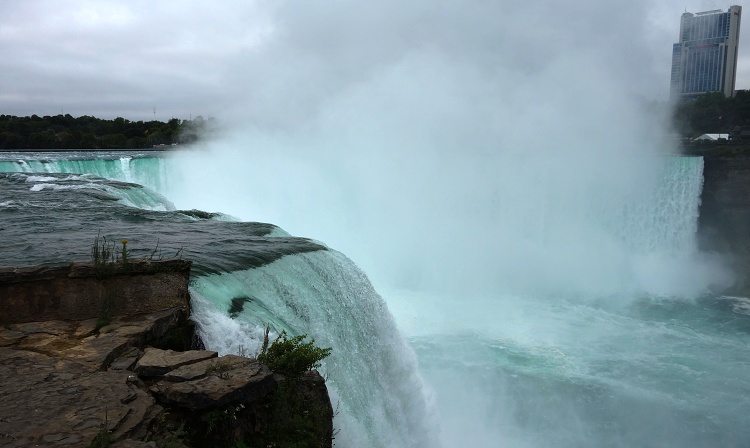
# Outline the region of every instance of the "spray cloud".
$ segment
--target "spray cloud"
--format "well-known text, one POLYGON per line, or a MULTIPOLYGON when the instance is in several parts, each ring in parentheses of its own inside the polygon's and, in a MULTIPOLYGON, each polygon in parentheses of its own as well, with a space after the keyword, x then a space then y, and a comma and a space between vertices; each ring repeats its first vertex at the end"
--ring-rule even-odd
MULTIPOLYGON (((181 193, 206 208, 225 211, 245 219, 274 222, 294 234, 319 239, 351 256, 376 281, 406 288, 510 289, 546 288, 609 294, 627 285, 667 294, 690 277, 689 292, 701 291, 712 279, 696 275, 695 263, 675 269, 665 285, 640 280, 644 258, 653 269, 677 263, 670 255, 693 253, 694 247, 678 238, 661 247, 636 248, 611 226, 622 209, 652 201, 671 151, 658 117, 648 113, 640 94, 654 90, 638 80, 652 78, 648 2, 636 2, 617 12, 599 2, 581 2, 562 8, 550 1, 510 4, 447 1, 404 4, 395 0, 366 5, 342 1, 323 4, 276 3, 268 6, 269 30, 260 44, 245 51, 227 72, 228 117, 235 129, 204 152, 182 160, 194 186, 174 193, 177 203, 181 193), (652 257, 654 248, 666 253, 652 257)), ((681 212, 690 223, 698 209, 690 206, 681 212)))

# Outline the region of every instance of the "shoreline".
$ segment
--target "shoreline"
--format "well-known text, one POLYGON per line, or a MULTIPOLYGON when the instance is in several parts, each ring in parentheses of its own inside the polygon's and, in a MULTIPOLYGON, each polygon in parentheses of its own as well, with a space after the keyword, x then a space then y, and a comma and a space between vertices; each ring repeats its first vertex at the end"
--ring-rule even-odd
POLYGON ((40 152, 44 153, 49 152, 137 152, 141 151, 156 152, 162 151, 163 152, 174 151, 187 148, 188 145, 162 145, 148 148, 132 148, 128 149, 124 148, 114 149, 94 149, 90 148, 86 149, 62 148, 40 149, 8 149, 0 148, 0 153, 29 153, 40 152))

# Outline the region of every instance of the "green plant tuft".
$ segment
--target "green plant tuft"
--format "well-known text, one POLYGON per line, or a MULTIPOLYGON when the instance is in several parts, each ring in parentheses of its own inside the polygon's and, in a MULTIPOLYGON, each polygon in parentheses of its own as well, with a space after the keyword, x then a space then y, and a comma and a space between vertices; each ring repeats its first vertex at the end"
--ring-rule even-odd
POLYGON ((231 362, 227 359, 222 359, 213 363, 205 369, 205 375, 214 374, 223 379, 229 379, 229 373, 228 373, 231 369, 231 362))
POLYGON ((94 240, 91 254, 94 267, 97 273, 102 275, 107 273, 114 264, 115 263, 114 256, 114 242, 111 249, 105 237, 100 237, 99 232, 94 240))
POLYGON ((97 333, 103 328, 111 324, 112 319, 107 310, 102 310, 98 319, 95 325, 94 332, 97 333))
POLYGON ((123 239, 122 241, 121 260, 123 264, 127 264, 129 260, 128 259, 128 255, 127 244, 128 240, 127 239, 123 239))
POLYGON ((297 378, 307 371, 320 367, 320 361, 329 356, 332 348, 321 348, 314 345, 314 338, 307 342, 303 342, 307 335, 304 334, 288 338, 286 332, 283 330, 269 347, 268 338, 269 329, 267 326, 262 351, 257 357, 258 361, 266 365, 273 371, 284 375, 291 378, 297 378))
POLYGON ((155 443, 158 448, 185 448, 186 444, 182 443, 188 436, 184 420, 167 420, 167 413, 160 413, 154 420, 147 440, 155 443))
POLYGON ((101 424, 98 432, 95 437, 89 445, 88 448, 105 448, 110 446, 115 440, 114 436, 109 432, 108 427, 108 419, 107 414, 105 409, 105 421, 101 424))
POLYGON ((104 448, 109 447, 114 440, 113 436, 109 433, 105 427, 102 427, 97 434, 88 447, 89 448, 104 448))

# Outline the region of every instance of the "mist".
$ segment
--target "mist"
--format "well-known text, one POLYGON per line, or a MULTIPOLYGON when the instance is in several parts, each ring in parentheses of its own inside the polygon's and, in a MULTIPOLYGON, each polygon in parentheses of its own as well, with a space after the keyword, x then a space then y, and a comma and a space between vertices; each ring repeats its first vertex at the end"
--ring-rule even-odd
MULTIPOLYGON (((180 200, 249 220, 273 222, 293 234, 317 239, 349 255, 379 285, 413 290, 555 292, 613 295, 624 289, 659 294, 698 294, 728 277, 713 261, 700 260, 691 238, 670 236, 635 248, 632 239, 648 239, 612 222, 629 209, 648 204, 658 214, 659 186, 673 150, 663 116, 656 115, 640 93, 650 90, 638 81, 652 78, 648 2, 638 2, 613 15, 610 7, 594 2, 560 8, 548 1, 523 6, 443 1, 438 4, 381 3, 367 6, 344 2, 312 6, 285 2, 269 6, 269 31, 260 43, 244 52, 226 71, 226 116, 220 117, 231 130, 183 159, 181 171, 190 175, 171 195, 180 200)), ((689 228, 697 216, 696 203, 681 212, 689 228)))

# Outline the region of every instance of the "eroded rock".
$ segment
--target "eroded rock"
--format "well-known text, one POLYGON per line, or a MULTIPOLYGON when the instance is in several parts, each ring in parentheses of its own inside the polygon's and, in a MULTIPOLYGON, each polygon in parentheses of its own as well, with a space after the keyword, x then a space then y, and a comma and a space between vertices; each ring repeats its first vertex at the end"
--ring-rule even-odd
POLYGON ((0 348, 0 376, 5 379, 0 384, 0 432, 6 441, 13 441, 12 446, 45 446, 49 444, 60 446, 86 446, 104 425, 116 435, 125 435, 136 430, 145 423, 143 417, 155 403, 154 398, 127 382, 128 372, 109 371, 92 373, 86 366, 75 362, 31 351, 6 348, 0 348))
POLYGON ((186 327, 188 311, 178 308, 148 314, 113 318, 109 324, 100 328, 94 320, 34 322, 0 325, 0 403, 0 446, 17 447, 60 446, 89 446, 100 431, 107 431, 115 441, 111 447, 138 448, 161 446, 232 446, 241 441, 253 441, 265 446, 332 446, 332 410, 323 379, 314 371, 291 384, 256 360, 232 355, 218 357, 216 352, 201 350, 176 351, 154 348, 150 344, 173 348, 173 335, 191 334, 192 327, 186 327))
POLYGON ((136 364, 134 370, 140 377, 150 377, 161 376, 177 368, 212 358, 218 357, 218 352, 202 350, 194 350, 183 352, 178 352, 171 350, 163 350, 155 348, 146 348, 143 355, 136 364))
POLYGON ((200 410, 225 406, 231 403, 252 403, 262 398, 275 387, 274 375, 267 367, 256 360, 236 356, 228 355, 211 364, 205 364, 203 375, 199 375, 200 370, 186 369, 172 376, 177 382, 167 379, 157 382, 149 390, 164 404, 196 410, 200 410), (189 377, 197 377, 197 379, 184 381, 189 377))

